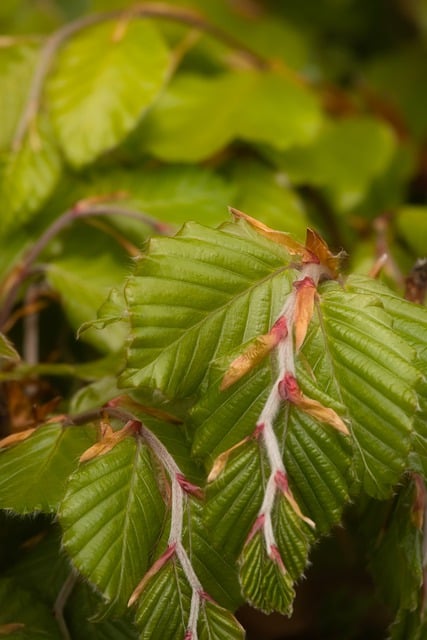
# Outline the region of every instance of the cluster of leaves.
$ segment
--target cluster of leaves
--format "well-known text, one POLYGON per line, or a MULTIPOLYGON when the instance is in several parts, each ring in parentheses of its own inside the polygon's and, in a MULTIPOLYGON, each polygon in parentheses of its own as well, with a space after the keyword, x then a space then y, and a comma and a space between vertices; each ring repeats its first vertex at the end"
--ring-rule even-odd
POLYGON ((185 3, 58 2, 45 11, 22 1, 0 12, 9 34, 0 40, 0 201, 1 207, 0 302, 1 415, 0 501, 2 529, 0 634, 16 638, 61 637, 217 640, 243 637, 244 631, 233 614, 244 601, 266 612, 292 613, 296 583, 305 572, 311 546, 341 522, 365 548, 364 559, 389 610, 392 640, 417 640, 425 635, 425 530, 427 455, 427 317, 423 263, 409 273, 427 245, 426 177, 423 147, 426 135, 424 13, 422 1, 400 16, 398 2, 387 6, 395 35, 375 31, 382 2, 348 2, 344 13, 330 0, 313 3, 309 17, 299 3, 185 3), (350 277, 341 277, 341 254, 334 254, 311 226, 316 226, 331 246, 348 250, 350 277), (226 208, 230 204, 244 210, 229 221, 226 208), (386 284, 369 277, 382 267, 386 284), (49 32, 44 38, 23 33, 36 30, 49 32))

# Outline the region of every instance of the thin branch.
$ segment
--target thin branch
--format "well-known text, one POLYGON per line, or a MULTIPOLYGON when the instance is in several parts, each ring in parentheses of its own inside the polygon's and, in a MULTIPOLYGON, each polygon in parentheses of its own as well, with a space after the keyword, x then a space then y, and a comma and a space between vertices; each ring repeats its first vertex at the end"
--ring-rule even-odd
POLYGON ((184 24, 206 33, 221 41, 245 57, 250 65, 256 68, 264 68, 268 65, 265 60, 243 45, 231 35, 209 22, 201 15, 194 11, 175 7, 160 3, 148 3, 128 10, 114 10, 85 16, 64 26, 48 38, 41 52, 38 64, 33 77, 25 107, 17 126, 12 146, 14 152, 19 149, 30 124, 34 119, 39 109, 44 83, 57 53, 61 47, 70 37, 87 28, 101 23, 120 18, 156 18, 168 20, 184 24))
POLYGON ((78 580, 78 572, 73 568, 62 586, 54 604, 53 611, 61 633, 63 640, 72 640, 71 636, 68 630, 64 616, 64 609, 71 594, 78 580))
POLYGON ((20 286, 30 274, 34 263, 53 238, 76 220, 98 216, 120 215, 138 220, 149 226, 158 233, 163 234, 172 228, 150 216, 135 210, 114 204, 87 204, 80 202, 60 215, 44 232, 32 246, 16 269, 13 278, 9 280, 9 286, 0 313, 0 328, 4 327, 15 303, 20 286))

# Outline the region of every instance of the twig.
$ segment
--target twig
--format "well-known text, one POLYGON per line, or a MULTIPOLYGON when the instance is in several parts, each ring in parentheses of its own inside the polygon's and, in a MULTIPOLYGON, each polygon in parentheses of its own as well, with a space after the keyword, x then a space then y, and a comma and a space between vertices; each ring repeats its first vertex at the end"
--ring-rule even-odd
POLYGON ((30 275, 33 264, 52 239, 64 229, 76 220, 86 218, 98 216, 120 215, 136 219, 149 226, 156 232, 163 234, 172 229, 167 225, 160 222, 148 215, 135 210, 113 204, 94 204, 88 205, 84 203, 80 202, 60 215, 45 231, 33 245, 23 259, 20 265, 16 268, 14 277, 9 282, 9 286, 0 313, 0 328, 3 328, 15 303, 19 289, 23 281, 30 275))
POLYGON ((72 568, 67 578, 62 586, 56 599, 53 607, 54 615, 58 624, 62 636, 64 640, 72 640, 71 636, 67 627, 64 615, 64 609, 71 594, 78 580, 78 574, 76 570, 72 568))
POLYGON ((137 18, 158 18, 182 23, 206 33, 223 42, 231 48, 241 53, 254 68, 264 68, 268 65, 265 60, 240 43, 234 36, 228 34, 218 27, 208 22, 204 17, 192 10, 182 9, 160 3, 148 3, 129 10, 114 10, 85 16, 64 26, 48 38, 42 50, 30 87, 26 105, 17 126, 12 146, 14 151, 19 149, 28 128, 38 112, 45 80, 57 52, 64 43, 73 35, 91 26, 126 16, 137 18))

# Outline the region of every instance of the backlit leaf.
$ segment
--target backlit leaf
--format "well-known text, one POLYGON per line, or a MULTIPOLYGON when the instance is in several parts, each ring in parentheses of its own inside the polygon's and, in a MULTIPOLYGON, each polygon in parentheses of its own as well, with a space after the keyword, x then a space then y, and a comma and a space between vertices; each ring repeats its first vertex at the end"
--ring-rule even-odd
POLYGON ((81 32, 70 41, 59 54, 55 72, 50 79, 48 89, 49 105, 56 131, 62 148, 69 162, 77 167, 89 163, 102 153, 117 145, 135 126, 138 120, 155 99, 161 90, 168 74, 169 54, 163 39, 153 24, 148 21, 131 21, 127 23, 109 22, 81 32))

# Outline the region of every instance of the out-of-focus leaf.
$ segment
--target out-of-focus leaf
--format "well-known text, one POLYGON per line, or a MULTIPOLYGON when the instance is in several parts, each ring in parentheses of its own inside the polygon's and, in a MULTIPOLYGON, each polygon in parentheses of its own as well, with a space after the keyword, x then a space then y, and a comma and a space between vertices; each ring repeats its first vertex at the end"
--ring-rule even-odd
POLYGON ((29 44, 15 45, 0 48, 0 93, 2 97, 0 104, 0 120, 2 124, 0 130, 0 150, 5 151, 10 148, 13 137, 15 133, 19 118, 28 95, 28 88, 37 58, 37 47, 29 44))
POLYGON ((427 130, 427 92, 425 88, 427 81, 427 49, 425 44, 414 43, 386 53, 374 59, 365 70, 365 77, 368 84, 368 95, 373 89, 375 93, 372 99, 380 104, 390 105, 389 109, 396 109, 397 117, 402 119, 402 124, 404 128, 408 127, 413 134, 420 138, 424 136, 427 130))
MULTIPOLYGON (((84 323, 96 320, 98 310, 104 303, 111 289, 121 283, 128 270, 126 254, 113 239, 108 237, 100 230, 94 230, 84 224, 73 229, 65 236, 64 249, 58 258, 54 259, 46 265, 46 277, 51 287, 58 293, 63 307, 73 329, 77 332, 84 323)), ((117 350, 124 344, 125 327, 120 323, 112 323, 104 330, 89 329, 81 333, 81 339, 90 343, 105 353, 117 350)))
POLYGON ((423 578, 422 531, 415 520, 416 498, 413 482, 408 481, 399 491, 393 500, 380 503, 373 501, 368 502, 367 506, 359 515, 360 528, 366 537, 365 541, 370 568, 374 580, 386 603, 395 611, 402 609, 414 611, 418 606, 423 578))
POLYGON ((48 605, 38 599, 36 595, 29 591, 19 586, 10 578, 0 578, 0 600, 2 604, 0 611, 0 626, 10 624, 16 623, 24 625, 9 635, 14 640, 42 640, 48 638, 55 640, 61 640, 62 636, 56 624, 48 605))
POLYGON ((164 85, 169 70, 169 53, 161 35, 151 21, 108 22, 88 29, 73 38, 63 49, 59 55, 54 74, 50 78, 48 89, 49 105, 57 134, 62 148, 70 163, 78 167, 90 162, 102 153, 117 145, 134 127, 141 116, 154 101, 164 85))
POLYGON ((390 127, 372 118, 360 117, 334 122, 325 127, 311 145, 301 148, 290 149, 277 157, 280 165, 293 181, 304 184, 314 185, 325 188, 338 210, 346 211, 358 205, 368 193, 373 181, 386 172, 392 160, 396 147, 396 139, 390 127))
POLYGON ((196 162, 210 157, 236 138, 256 143, 266 143, 282 150, 298 144, 306 144, 315 136, 322 122, 320 107, 313 95, 288 79, 272 72, 231 72, 212 77, 184 74, 178 75, 142 124, 139 134, 142 147, 161 159, 172 161, 196 162))
POLYGON ((396 222, 398 233, 403 237, 404 241, 408 244, 414 255, 421 258, 426 256, 427 252, 427 207, 421 205, 403 206, 399 211, 396 218, 396 222))
MULTIPOLYGON (((115 203, 146 214, 164 223, 180 225, 189 220, 209 225, 218 224, 228 218, 227 207, 232 203, 236 189, 233 183, 227 181, 219 174, 205 167, 193 166, 158 166, 142 165, 134 169, 106 171, 95 173, 83 187, 84 193, 101 196, 118 193, 121 198, 115 203)), ((118 227, 128 233, 132 239, 144 240, 153 231, 139 222, 125 217, 114 216, 110 218, 118 227)))
POLYGON ((20 224, 27 222, 33 214, 37 212, 51 194, 56 185, 61 173, 61 162, 49 121, 42 113, 30 126, 17 150, 13 150, 3 153, 0 159, 0 206, 2 213, 2 224, 1 235, 8 231, 13 230, 20 224))
POLYGON ((285 173, 272 170, 260 164, 253 162, 240 162, 233 177, 233 183, 237 188, 237 194, 232 202, 233 206, 258 219, 270 226, 290 233, 300 240, 304 239, 308 221, 307 215, 302 201, 296 192, 290 187, 289 180, 285 173))
POLYGON ((77 466, 79 455, 93 443, 95 439, 95 429, 90 427, 73 427, 65 428, 57 424, 51 424, 40 427, 26 440, 10 448, 0 452, 0 507, 24 514, 36 511, 55 512, 64 493, 68 477, 77 466))

